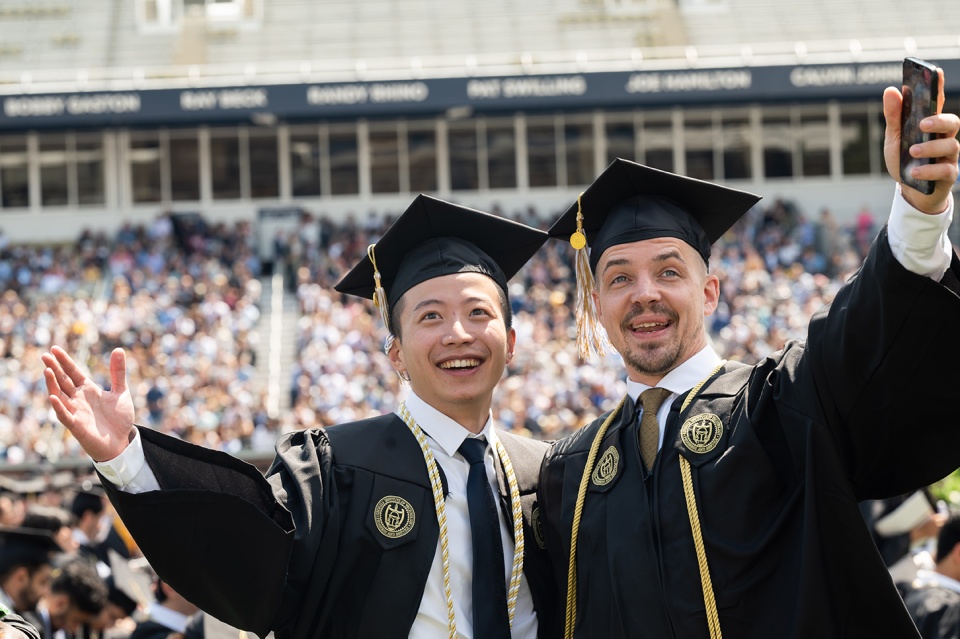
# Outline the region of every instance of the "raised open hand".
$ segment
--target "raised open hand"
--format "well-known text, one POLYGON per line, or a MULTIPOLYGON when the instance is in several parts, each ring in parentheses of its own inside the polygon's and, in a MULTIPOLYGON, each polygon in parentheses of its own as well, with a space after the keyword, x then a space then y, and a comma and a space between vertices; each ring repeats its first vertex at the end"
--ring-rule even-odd
POLYGON ((44 353, 41 358, 46 366, 44 374, 51 404, 59 420, 73 435, 87 454, 95 461, 106 461, 114 458, 122 452, 133 438, 135 412, 132 397, 126 385, 126 364, 124 351, 118 348, 113 351, 110 359, 111 389, 107 392, 83 373, 72 359, 61 347, 53 346, 49 353, 44 353))

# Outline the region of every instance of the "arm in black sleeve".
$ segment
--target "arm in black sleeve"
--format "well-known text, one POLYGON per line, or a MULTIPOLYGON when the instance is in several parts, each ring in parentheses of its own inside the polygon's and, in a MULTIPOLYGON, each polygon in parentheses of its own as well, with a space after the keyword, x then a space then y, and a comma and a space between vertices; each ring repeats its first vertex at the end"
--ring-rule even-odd
MULTIPOLYGON (((298 538, 314 538, 324 522, 322 508, 305 517, 303 496, 292 492, 299 479, 288 476, 288 466, 277 459, 268 481, 255 467, 221 452, 203 448, 141 428, 145 457, 162 489, 138 494, 127 494, 105 481, 106 490, 120 517, 161 579, 169 583, 177 592, 202 609, 229 624, 264 636, 284 620, 278 618, 283 600, 291 591, 288 572, 298 570, 306 544, 298 542, 298 538)), ((320 456, 330 456, 328 447, 320 452, 298 450, 296 456, 306 456, 318 463, 320 456)), ((322 471, 316 467, 312 473, 319 476, 322 471)))

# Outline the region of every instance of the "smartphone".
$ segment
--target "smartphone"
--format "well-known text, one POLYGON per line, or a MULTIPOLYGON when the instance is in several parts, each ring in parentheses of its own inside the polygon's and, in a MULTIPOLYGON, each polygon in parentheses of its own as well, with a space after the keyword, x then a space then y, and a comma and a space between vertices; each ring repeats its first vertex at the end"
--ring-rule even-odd
POLYGON ((925 133, 920 130, 919 124, 921 120, 936 113, 936 108, 939 89, 939 77, 936 66, 928 62, 908 56, 903 62, 903 70, 900 159, 900 176, 902 183, 928 195, 933 193, 935 186, 933 181, 918 180, 910 175, 910 170, 915 166, 936 162, 934 158, 913 158, 909 153, 910 147, 915 144, 928 141, 934 137, 932 133, 925 133))

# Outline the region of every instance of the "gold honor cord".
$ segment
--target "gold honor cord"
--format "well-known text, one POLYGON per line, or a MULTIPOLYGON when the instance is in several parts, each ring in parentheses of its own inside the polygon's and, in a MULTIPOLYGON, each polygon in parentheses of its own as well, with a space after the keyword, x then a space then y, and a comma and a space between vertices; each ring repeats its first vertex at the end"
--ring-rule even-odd
MULTIPOLYGON (((681 472, 688 515, 690 521, 699 568, 709 630, 711 639, 722 639, 717 608, 704 545, 689 462, 681 454, 680 459, 681 472)), ((576 550, 579 526, 588 483, 600 444, 607 429, 624 404, 625 397, 603 423, 592 443, 578 493, 571 533, 570 559, 568 569, 567 603, 564 639, 572 639, 576 617, 576 550)), ((704 379, 691 390, 681 407, 681 412, 686 409, 704 384, 718 372, 725 364, 725 359, 704 379)))
POLYGON ((624 397, 603 423, 592 443, 588 456, 585 469, 579 486, 571 532, 570 557, 568 567, 567 598, 566 605, 565 631, 564 635, 565 639, 572 639, 577 612, 576 587, 577 570, 576 565, 576 556, 579 527, 587 488, 599 447, 605 433, 615 417, 623 407, 626 397, 624 397))
MULTIPOLYGON (((439 536, 443 568, 444 590, 448 613, 448 631, 449 639, 456 639, 457 635, 454 604, 450 587, 450 578, 448 538, 443 489, 438 468, 423 431, 410 414, 404 402, 399 406, 399 414, 419 443, 428 471, 439 528, 439 536)), ((510 459, 501 443, 497 439, 496 450, 506 474, 511 498, 515 547, 510 585, 508 592, 508 616, 512 628, 523 565, 524 540, 518 483, 510 459)))

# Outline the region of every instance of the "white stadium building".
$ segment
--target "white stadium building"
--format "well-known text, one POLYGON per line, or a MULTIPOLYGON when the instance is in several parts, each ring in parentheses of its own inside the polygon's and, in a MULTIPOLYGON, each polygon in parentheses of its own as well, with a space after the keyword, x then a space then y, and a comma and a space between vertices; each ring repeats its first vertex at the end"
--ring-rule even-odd
POLYGON ((401 211, 415 193, 426 192, 480 208, 519 211, 533 207, 546 217, 565 206, 615 157, 626 157, 665 169, 792 200, 811 217, 827 205, 839 219, 851 219, 863 206, 879 212, 888 207, 891 185, 882 168, 882 89, 900 83, 902 58, 911 55, 937 62, 947 73, 947 109, 960 109, 960 16, 954 1, 834 0, 195 0, 19 0, 0 3, 0 227, 14 241, 72 241, 83 228, 116 228, 123 222, 144 222, 164 212, 197 212, 213 220, 254 219, 300 208, 332 218, 401 211))

